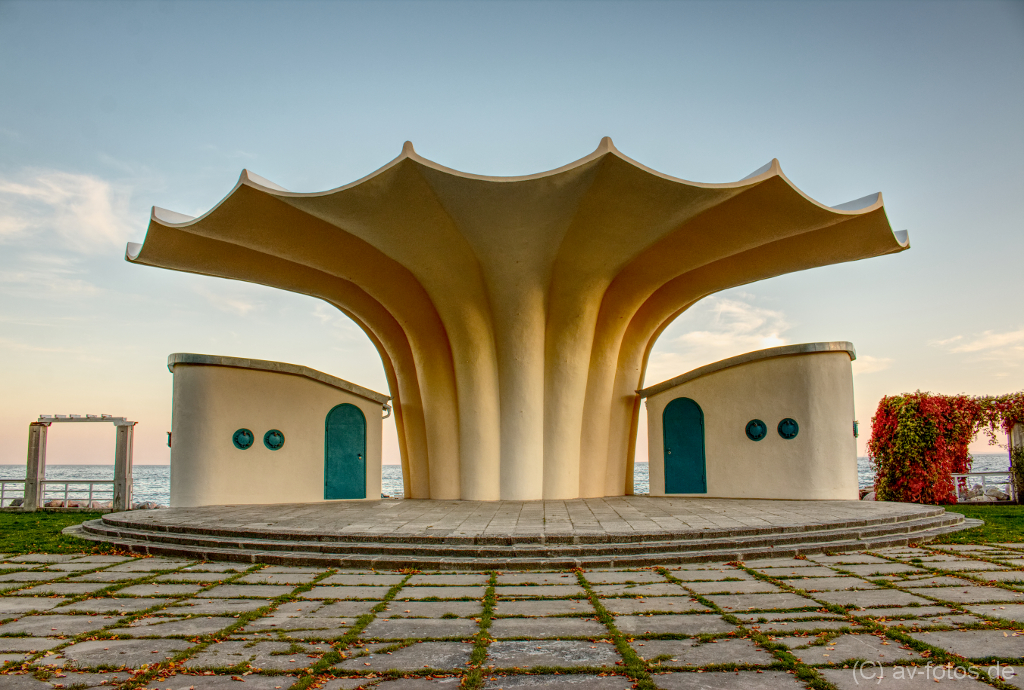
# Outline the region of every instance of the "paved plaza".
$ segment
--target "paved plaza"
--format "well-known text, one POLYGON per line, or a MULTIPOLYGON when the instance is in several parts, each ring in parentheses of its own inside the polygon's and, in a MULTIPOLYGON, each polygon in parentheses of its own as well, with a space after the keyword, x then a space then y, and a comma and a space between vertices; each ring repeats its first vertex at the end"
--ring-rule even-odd
POLYGON ((0 558, 0 689, 17 690, 99 687, 214 690, 357 689, 585 687, 589 690, 622 690, 633 687, 669 690, 880 687, 919 688, 941 686, 1024 688, 1024 544, 898 547, 867 552, 635 569, 516 572, 397 572, 199 562, 158 557, 35 555, 0 558))

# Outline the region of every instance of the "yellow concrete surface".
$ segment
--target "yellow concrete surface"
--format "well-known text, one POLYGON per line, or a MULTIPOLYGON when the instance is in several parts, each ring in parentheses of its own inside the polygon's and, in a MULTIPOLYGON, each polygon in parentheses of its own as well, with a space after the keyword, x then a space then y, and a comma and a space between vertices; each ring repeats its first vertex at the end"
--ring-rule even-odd
POLYGON ((322 193, 292 193, 245 171, 230 195, 199 219, 154 208, 145 243, 129 245, 127 259, 137 263, 259 283, 317 297, 339 308, 361 326, 380 352, 392 393, 408 497, 488 500, 592 497, 630 493, 639 402, 634 391, 642 384, 647 358, 659 333, 686 308, 713 292, 789 272, 902 251, 910 246, 904 235, 893 235, 879 194, 833 209, 806 197, 783 174, 776 160, 739 183, 697 184, 658 173, 622 155, 606 137, 595 152, 560 169, 523 177, 488 177, 454 171, 420 157, 408 142, 397 159, 359 181, 322 193))

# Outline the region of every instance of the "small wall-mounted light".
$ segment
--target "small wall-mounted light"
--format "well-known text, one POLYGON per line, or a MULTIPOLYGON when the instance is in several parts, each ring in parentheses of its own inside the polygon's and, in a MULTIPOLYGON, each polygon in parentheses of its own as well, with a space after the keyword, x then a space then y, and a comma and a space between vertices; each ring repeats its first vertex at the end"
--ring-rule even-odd
POLYGON ((854 420, 853 425, 853 434, 855 438, 859 438, 859 422, 856 420, 854 420))
POLYGON ((167 446, 170 448, 172 444, 172 432, 167 432, 167 446))

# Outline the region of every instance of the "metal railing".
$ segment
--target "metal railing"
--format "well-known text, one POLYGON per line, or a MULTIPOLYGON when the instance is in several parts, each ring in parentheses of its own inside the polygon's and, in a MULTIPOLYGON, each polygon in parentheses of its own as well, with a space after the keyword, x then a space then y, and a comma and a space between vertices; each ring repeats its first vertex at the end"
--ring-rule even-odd
POLYGON ((996 499, 1002 501, 1016 501, 1016 495, 1015 487, 1011 474, 1009 470, 1003 471, 970 472, 961 474, 953 474, 958 503, 967 503, 974 502, 973 499, 979 496, 987 496, 986 490, 990 487, 1003 487, 1003 492, 1009 497, 1005 499, 996 499), (965 494, 975 489, 980 484, 983 493, 968 498, 965 494), (973 477, 980 477, 980 483, 968 481, 973 477), (1001 477, 1006 479, 989 481, 990 478, 1001 477))
POLYGON ((63 501, 63 507, 68 507, 68 502, 85 503, 80 507, 92 507, 93 500, 113 501, 115 480, 94 481, 90 480, 42 480, 40 505, 45 506, 47 502, 56 500, 63 501), (87 486, 87 488, 72 488, 72 486, 87 486), (97 489, 96 485, 102 485, 108 487, 97 489))
POLYGON ((24 500, 26 480, 0 480, 0 507, 8 507, 8 502, 12 502, 16 499, 20 499, 24 500), (9 484, 14 488, 7 488, 9 484))

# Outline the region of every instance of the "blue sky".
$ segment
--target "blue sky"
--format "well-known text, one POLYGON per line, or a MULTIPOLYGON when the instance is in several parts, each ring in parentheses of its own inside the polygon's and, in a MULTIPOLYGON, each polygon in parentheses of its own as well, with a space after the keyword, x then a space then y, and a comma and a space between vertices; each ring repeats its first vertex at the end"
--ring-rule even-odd
MULTIPOLYGON (((1024 388, 1024 276, 1024 2, 375 2, 237 2, 0 2, 0 463, 24 463, 26 426, 41 413, 112 413, 138 419, 136 462, 167 462, 171 380, 165 356, 183 350, 298 362, 382 391, 387 389, 378 357, 364 335, 342 315, 309 298, 247 285, 129 265, 122 260, 125 241, 142 241, 151 204, 197 216, 226 195, 244 167, 296 192, 323 190, 357 179, 393 158, 408 138, 421 154, 451 168, 491 175, 527 174, 557 167, 590 153, 607 134, 625 154, 662 172, 695 181, 735 181, 777 156, 790 179, 813 198, 834 205, 881 190, 894 228, 909 230, 913 249, 903 254, 787 276, 718 294, 681 317, 659 340, 646 383, 653 383, 714 360, 773 344, 827 340, 853 340, 861 356, 855 366, 858 416, 865 428, 881 395, 919 389, 950 393, 1002 393, 1024 388)), ((55 429, 50 462, 108 462, 112 456, 113 429, 55 429)), ((386 460, 398 461, 392 428, 387 429, 386 460)))

